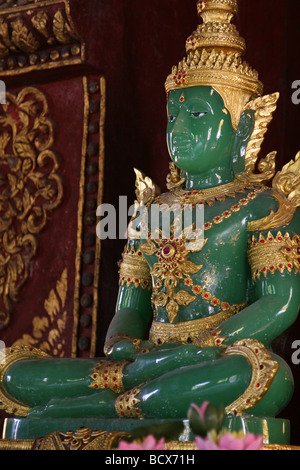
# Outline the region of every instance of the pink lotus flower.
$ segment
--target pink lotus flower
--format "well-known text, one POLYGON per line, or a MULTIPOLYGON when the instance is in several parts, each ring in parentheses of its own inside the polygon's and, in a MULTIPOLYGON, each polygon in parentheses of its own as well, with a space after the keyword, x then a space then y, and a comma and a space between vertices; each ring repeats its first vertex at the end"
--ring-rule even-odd
POLYGON ((153 435, 148 435, 141 444, 135 443, 136 442, 130 443, 129 443, 125 441, 121 441, 119 444, 118 450, 164 450, 165 442, 165 438, 161 438, 158 442, 153 435))
POLYGON ((198 450, 262 450, 263 444, 263 440, 262 436, 256 436, 250 433, 246 435, 234 433, 233 434, 228 433, 224 434, 218 439, 214 437, 207 437, 203 439, 198 436, 194 439, 198 450))
POLYGON ((197 411, 201 418, 203 423, 205 422, 205 412, 207 407, 210 403, 207 401, 204 401, 200 407, 193 403, 191 405, 192 409, 193 408, 197 411))

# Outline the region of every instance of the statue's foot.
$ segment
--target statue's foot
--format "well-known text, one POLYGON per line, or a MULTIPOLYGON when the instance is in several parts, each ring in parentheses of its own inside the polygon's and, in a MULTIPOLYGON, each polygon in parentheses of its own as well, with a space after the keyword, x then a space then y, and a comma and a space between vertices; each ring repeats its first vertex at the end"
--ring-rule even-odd
POLYGON ((115 402, 117 395, 110 390, 104 390, 89 396, 76 398, 54 399, 51 400, 45 405, 33 407, 28 414, 28 418, 63 418, 67 417, 72 418, 93 418, 97 417, 101 418, 113 418, 117 417, 115 409, 115 402))

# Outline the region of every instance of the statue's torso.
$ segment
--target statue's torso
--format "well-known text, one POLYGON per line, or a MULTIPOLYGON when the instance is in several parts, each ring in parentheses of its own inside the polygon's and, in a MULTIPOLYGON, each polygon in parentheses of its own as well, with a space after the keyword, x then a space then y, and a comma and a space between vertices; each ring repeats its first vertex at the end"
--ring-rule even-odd
MULTIPOLYGON (((244 308, 252 294, 251 289, 251 274, 247 257, 247 251, 250 234, 247 229, 249 221, 270 213, 270 205, 276 204, 266 187, 257 186, 237 191, 219 199, 212 198, 204 202, 204 246, 200 249, 183 238, 151 239, 141 245, 142 250, 151 270, 153 289, 152 299, 154 312, 154 318, 155 322, 179 323, 203 318, 224 312, 229 312, 233 313, 244 308)), ((197 193, 187 192, 183 201, 181 191, 180 198, 171 193, 165 193, 155 200, 155 204, 173 204, 180 201, 183 208, 182 202, 195 205, 201 203, 201 198, 197 198, 197 193)))

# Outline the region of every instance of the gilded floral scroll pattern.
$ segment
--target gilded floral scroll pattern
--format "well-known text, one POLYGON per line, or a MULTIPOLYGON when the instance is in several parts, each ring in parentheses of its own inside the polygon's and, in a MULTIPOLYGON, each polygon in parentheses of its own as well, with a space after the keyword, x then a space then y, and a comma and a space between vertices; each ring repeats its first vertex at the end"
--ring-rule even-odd
POLYGON ((72 27, 70 23, 65 17, 62 10, 57 10, 53 17, 48 13, 43 10, 39 10, 35 15, 31 17, 31 22, 26 23, 24 19, 20 16, 15 17, 12 21, 6 17, 0 17, 0 58, 4 58, 12 53, 21 52, 28 54, 34 53, 43 46, 43 40, 48 46, 52 46, 56 44, 68 44, 81 40, 76 32, 72 27), (43 38, 42 43, 40 38, 43 38))
POLYGON ((68 289, 68 271, 65 269, 56 284, 55 288, 51 290, 48 297, 44 303, 45 310, 47 314, 41 317, 35 316, 32 322, 32 330, 31 334, 23 334, 22 338, 16 341, 13 346, 33 346, 55 357, 63 357, 65 344, 64 335, 66 327, 67 312, 65 309, 66 300, 68 289))
POLYGON ((7 93, 6 104, 1 105, 0 110, 0 329, 8 325, 12 311, 13 303, 17 301, 20 290, 28 278, 33 259, 36 254, 38 246, 38 235, 46 226, 48 214, 59 206, 63 196, 63 190, 62 179, 58 173, 59 163, 56 155, 52 149, 54 139, 52 121, 47 117, 48 111, 48 105, 46 97, 41 91, 34 87, 23 88, 18 94, 7 93))

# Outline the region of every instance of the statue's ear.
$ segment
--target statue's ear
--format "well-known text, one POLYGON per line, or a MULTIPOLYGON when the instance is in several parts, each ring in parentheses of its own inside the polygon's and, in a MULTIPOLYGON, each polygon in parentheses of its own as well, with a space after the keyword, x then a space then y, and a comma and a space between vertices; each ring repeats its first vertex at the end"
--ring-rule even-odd
POLYGON ((247 146, 250 138, 253 132, 255 124, 255 111, 250 109, 244 111, 241 115, 236 134, 234 143, 233 154, 233 165, 234 173, 237 174, 243 173, 245 169, 245 158, 247 146))

